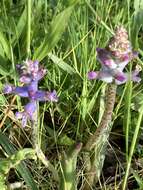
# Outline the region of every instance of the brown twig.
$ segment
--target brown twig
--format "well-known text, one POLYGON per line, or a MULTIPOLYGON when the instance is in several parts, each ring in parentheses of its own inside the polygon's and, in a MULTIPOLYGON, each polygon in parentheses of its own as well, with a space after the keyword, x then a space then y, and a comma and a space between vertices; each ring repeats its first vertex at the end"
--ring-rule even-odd
POLYGON ((10 104, 8 108, 7 109, 7 110, 0 124, 0 128, 2 128, 2 126, 3 126, 6 119, 10 111, 13 104, 16 99, 16 94, 12 99, 10 104))

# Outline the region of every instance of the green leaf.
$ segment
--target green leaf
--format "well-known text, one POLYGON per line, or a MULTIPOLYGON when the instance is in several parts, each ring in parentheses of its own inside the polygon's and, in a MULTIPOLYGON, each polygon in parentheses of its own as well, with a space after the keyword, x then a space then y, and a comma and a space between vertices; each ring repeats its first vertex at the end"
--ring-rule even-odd
POLYGON ((4 97, 1 93, 0 98, 0 106, 2 106, 6 105, 6 100, 5 95, 4 97))
MULTIPOLYGON (((32 176, 28 168, 27 168, 25 163, 23 162, 21 163, 17 166, 16 167, 16 168, 20 174, 23 178, 24 180, 27 184, 31 190, 38 190, 38 189, 35 182, 34 181, 32 176)), ((11 155, 15 153, 16 152, 16 148, 13 146, 9 140, 4 134, 0 133, 0 143, 3 148, 4 148, 8 155, 11 155)))
POLYGON ((54 63, 60 67, 62 69, 70 74, 75 74, 76 73, 74 69, 69 65, 63 61, 63 60, 59 58, 55 55, 51 53, 48 54, 49 57, 53 62, 54 63))
POLYGON ((17 24, 15 27, 16 34, 14 35, 12 39, 12 43, 15 43, 16 40, 19 39, 20 35, 21 37, 22 30, 23 32, 25 25, 26 27, 26 8, 25 8, 21 15, 17 24))
MULTIPOLYGON (((9 67, 8 63, 9 62, 0 55, 0 74, 4 76, 11 75, 12 70, 13 69, 9 67)), ((13 76, 12 75, 12 77, 13 77, 13 76)))
POLYGON ((15 168, 22 160, 29 159, 36 159, 36 153, 34 149, 30 148, 27 148, 20 150, 15 153, 12 155, 6 158, 0 160, 0 175, 7 175, 11 168, 15 168))
POLYGON ((35 57, 32 59, 38 59, 40 61, 46 56, 47 56, 50 51, 52 50, 60 39, 63 32, 64 32, 65 28, 67 25, 74 6, 70 6, 56 16, 53 20, 49 28, 47 35, 45 37, 44 42, 39 46, 41 47, 37 48, 33 57, 35 57))
POLYGON ((133 175, 137 182, 140 188, 138 189, 141 190, 143 189, 143 181, 141 177, 139 176, 138 172, 134 171, 136 170, 131 169, 131 171, 133 174, 133 175))
POLYGON ((65 134, 61 136, 58 140, 58 144, 61 145, 72 145, 76 142, 70 138, 65 134))
POLYGON ((11 59, 10 47, 8 42, 5 36, 1 30, 0 32, 0 43, 3 48, 5 54, 8 59, 11 59))
POLYGON ((135 11, 139 11, 140 8, 143 8, 143 0, 134 0, 134 7, 135 11))
POLYGON ((143 0, 135 0, 134 3, 134 9, 135 9, 133 18, 132 23, 131 39, 133 46, 137 48, 138 46, 138 34, 140 29, 143 24, 143 18, 142 20, 143 16, 143 0))
POLYGON ((77 159, 79 153, 82 147, 82 143, 79 143, 75 145, 72 145, 67 153, 65 153, 61 161, 60 176, 60 189, 65 190, 75 190, 77 189, 76 185, 77 187, 77 177, 76 173, 77 159))

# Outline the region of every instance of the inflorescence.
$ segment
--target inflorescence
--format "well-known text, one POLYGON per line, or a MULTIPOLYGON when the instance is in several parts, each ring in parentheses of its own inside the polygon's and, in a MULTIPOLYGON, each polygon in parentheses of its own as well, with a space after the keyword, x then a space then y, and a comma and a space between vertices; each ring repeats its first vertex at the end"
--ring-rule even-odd
POLYGON ((110 83, 114 82, 118 85, 122 84, 130 80, 137 82, 140 82, 141 78, 136 75, 138 75, 140 71, 139 68, 137 68, 131 73, 127 73, 123 72, 123 71, 125 67, 132 59, 137 58, 138 55, 137 52, 133 51, 132 48, 130 41, 128 39, 128 34, 125 28, 121 26, 118 26, 115 31, 115 35, 111 38, 106 48, 97 48, 97 58, 98 60, 101 64, 101 70, 99 71, 92 71, 88 72, 88 77, 90 80, 97 79, 101 80, 105 82, 110 83))
POLYGON ((57 102, 58 100, 58 98, 55 90, 51 92, 38 90, 38 84, 39 80, 43 78, 45 76, 46 72, 46 70, 41 66, 39 66, 39 62, 37 61, 28 60, 21 64, 17 65, 17 69, 19 73, 20 77, 19 81, 25 84, 21 87, 15 87, 11 85, 7 84, 4 88, 4 93, 7 94, 15 94, 20 96, 21 97, 25 97, 29 99, 29 103, 28 104, 24 106, 24 111, 22 112, 16 112, 16 118, 18 119, 22 119, 22 126, 25 127, 28 119, 32 121, 32 123, 35 119, 34 117, 36 110, 37 112, 37 101, 44 101, 57 102))

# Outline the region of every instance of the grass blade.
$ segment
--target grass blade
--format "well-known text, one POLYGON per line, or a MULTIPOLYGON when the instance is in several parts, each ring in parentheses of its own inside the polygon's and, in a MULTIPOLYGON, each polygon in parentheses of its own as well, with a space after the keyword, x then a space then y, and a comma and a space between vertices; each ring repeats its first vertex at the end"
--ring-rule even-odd
MULTIPOLYGON (((23 178, 27 185, 28 186, 29 186, 31 190, 38 190, 35 182, 34 181, 32 176, 29 170, 26 166, 24 162, 23 162, 19 164, 16 168, 20 174, 23 178)), ((4 134, 0 133, 0 143, 3 148, 4 148, 8 155, 11 155, 15 153, 16 149, 11 143, 9 140, 4 134)))
POLYGON ((49 57, 53 62, 54 63, 57 65, 63 70, 70 74, 75 74, 76 73, 74 69, 69 65, 61 59, 59 58, 55 55, 51 53, 48 54, 49 57))
POLYGON ((132 158, 134 151, 138 135, 142 119, 143 115, 143 104, 142 107, 141 106, 140 110, 137 123, 134 133, 134 134, 131 145, 129 156, 128 160, 127 165, 125 176, 123 183, 123 187, 122 190, 125 190, 126 189, 127 181, 129 173, 129 171, 131 164, 132 158))
POLYGON ((5 36, 1 30, 0 32, 0 43, 2 46, 6 56, 8 59, 11 59, 10 47, 8 42, 5 36))
POLYGON ((62 34, 63 33, 66 26, 68 22, 74 6, 70 6, 56 16, 53 20, 49 28, 49 30, 46 36, 44 41, 40 46, 35 52, 34 57, 34 59, 38 59, 40 61, 46 56, 47 56, 49 52, 53 49, 57 42, 59 41, 62 34))

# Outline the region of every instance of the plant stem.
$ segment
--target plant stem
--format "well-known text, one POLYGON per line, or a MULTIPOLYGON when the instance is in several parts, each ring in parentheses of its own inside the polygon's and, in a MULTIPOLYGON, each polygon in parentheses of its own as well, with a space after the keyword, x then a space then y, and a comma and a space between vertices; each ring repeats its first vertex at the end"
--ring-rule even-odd
POLYGON ((140 110, 137 123, 134 134, 132 141, 129 155, 127 165, 126 171, 123 183, 123 187, 122 190, 126 190, 127 181, 129 173, 129 171, 131 164, 132 158, 134 151, 138 135, 142 119, 143 115, 143 104, 140 110))
POLYGON ((77 161, 77 157, 82 147, 82 143, 78 143, 75 145, 71 146, 69 151, 63 155, 63 157, 61 161, 60 174, 60 190, 76 190, 77 188, 77 180, 76 169, 77 161))
POLYGON ((39 148, 39 144, 38 135, 39 137, 38 132, 38 126, 39 128, 38 121, 38 114, 39 106, 37 101, 36 103, 36 109, 34 115, 34 121, 32 123, 32 133, 33 131, 32 138, 33 148, 36 149, 37 145, 39 148))
POLYGON ((32 124, 32 128, 33 132, 32 137, 33 147, 35 150, 38 158, 49 170, 50 171, 52 172, 54 180, 56 181, 60 181, 59 180, 58 172, 55 169, 54 167, 50 162, 45 156, 42 150, 41 150, 39 138, 39 125, 38 121, 39 105, 37 101, 36 103, 36 108, 34 117, 35 119, 32 124))
POLYGON ((93 135, 89 137, 89 139, 85 146, 85 150, 86 150, 84 161, 85 160, 86 175, 86 179, 88 180, 85 181, 84 190, 87 190, 92 188, 94 181, 98 181, 98 180, 100 176, 104 161, 106 149, 107 149, 107 143, 111 128, 109 124, 110 124, 112 117, 113 110, 115 102, 116 91, 117 85, 112 83, 107 86, 106 95, 105 110, 98 128, 97 129, 93 135), (94 153, 91 160, 91 152, 94 148, 94 153))
POLYGON ((32 1, 31 0, 27 0, 27 48, 26 46, 27 53, 27 57, 30 57, 30 48, 31 34, 30 36, 31 30, 31 9, 32 1))

